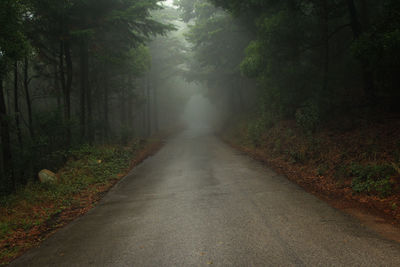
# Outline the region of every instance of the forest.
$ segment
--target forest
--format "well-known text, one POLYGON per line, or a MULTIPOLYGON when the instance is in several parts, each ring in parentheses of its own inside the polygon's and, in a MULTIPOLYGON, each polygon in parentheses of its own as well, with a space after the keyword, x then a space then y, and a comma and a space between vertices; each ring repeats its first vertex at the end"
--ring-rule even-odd
POLYGON ((151 60, 148 42, 151 36, 163 35, 175 28, 171 24, 162 22, 163 18, 154 19, 149 13, 160 8, 157 1, 1 1, 0 44, 1 123, 2 177, 0 190, 3 194, 11 192, 35 178, 37 172, 50 164, 54 170, 65 162, 65 153, 68 149, 84 144, 106 143, 116 139, 120 142, 126 142, 136 129, 138 135, 150 136, 151 129, 148 109, 144 103, 148 93, 151 60))
POLYGON ((347 200, 364 203, 398 219, 400 160, 399 88, 400 54, 400 5, 398 1, 391 0, 375 2, 366 0, 282 1, 227 1, 219 0, 207 1, 182 0, 176 1, 182 13, 182 19, 190 24, 186 38, 192 45, 192 57, 189 61, 189 69, 183 74, 185 79, 206 85, 208 98, 217 106, 222 115, 222 121, 220 135, 226 142, 274 168, 305 188, 324 198, 334 199, 335 205, 342 207, 347 200))
MULTIPOLYGON (((218 136, 228 144, 264 162, 311 192, 336 201, 333 205, 343 205, 342 201, 363 202, 396 221, 400 221, 400 75, 400 0, 247 0, 177 0, 173 1, 145 0, 0 0, 0 204, 9 209, 32 191, 52 201, 66 195, 74 195, 94 184, 103 184, 126 168, 133 157, 147 150, 154 152, 167 132, 176 132, 183 127, 182 114, 190 98, 201 93, 213 106, 213 126, 218 136), (37 173, 44 169, 60 172, 63 188, 40 184, 37 173), (80 171, 73 171, 74 166, 80 166, 80 171)), ((0 240, 21 227, 0 222, 0 240)), ((52 207, 59 212, 66 203, 52 207)))

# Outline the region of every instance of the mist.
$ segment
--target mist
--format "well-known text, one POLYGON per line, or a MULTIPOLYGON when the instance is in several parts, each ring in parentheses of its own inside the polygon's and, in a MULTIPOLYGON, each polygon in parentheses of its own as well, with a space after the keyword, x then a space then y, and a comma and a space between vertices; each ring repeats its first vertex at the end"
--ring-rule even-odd
POLYGON ((216 108, 210 101, 202 95, 193 95, 187 103, 182 116, 182 120, 185 127, 190 131, 196 133, 211 133, 215 130, 217 125, 219 121, 219 115, 216 108))

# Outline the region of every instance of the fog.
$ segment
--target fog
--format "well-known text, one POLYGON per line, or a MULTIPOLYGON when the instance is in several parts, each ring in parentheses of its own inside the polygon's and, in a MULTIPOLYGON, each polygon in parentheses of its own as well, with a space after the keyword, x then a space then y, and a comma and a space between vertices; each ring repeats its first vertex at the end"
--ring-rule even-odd
POLYGON ((187 103, 182 116, 182 120, 187 129, 191 132, 199 133, 200 134, 205 133, 209 133, 214 131, 219 121, 219 118, 217 110, 212 104, 209 99, 199 94, 191 97, 187 103))

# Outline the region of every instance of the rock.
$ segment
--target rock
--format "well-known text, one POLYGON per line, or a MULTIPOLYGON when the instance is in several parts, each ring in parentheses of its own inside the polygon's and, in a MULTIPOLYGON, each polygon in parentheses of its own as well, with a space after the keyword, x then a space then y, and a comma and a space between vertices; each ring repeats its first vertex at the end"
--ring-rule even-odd
POLYGON ((56 184, 60 181, 59 180, 56 174, 46 169, 45 169, 41 171, 40 171, 38 175, 39 179, 41 183, 47 183, 56 184))

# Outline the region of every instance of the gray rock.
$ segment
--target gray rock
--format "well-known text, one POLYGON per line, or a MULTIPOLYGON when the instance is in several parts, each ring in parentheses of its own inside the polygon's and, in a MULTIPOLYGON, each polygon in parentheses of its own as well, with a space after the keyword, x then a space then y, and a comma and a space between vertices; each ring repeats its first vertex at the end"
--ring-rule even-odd
POLYGON ((41 171, 40 171, 38 175, 39 179, 41 183, 46 183, 57 184, 59 181, 59 179, 56 174, 46 169, 45 169, 41 171))

